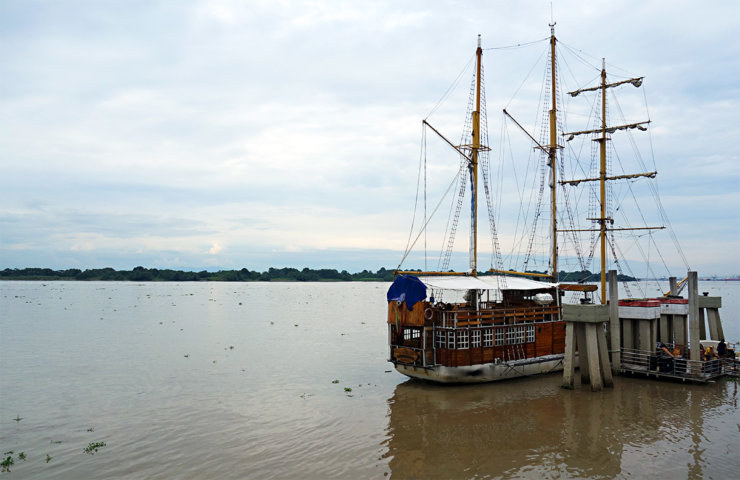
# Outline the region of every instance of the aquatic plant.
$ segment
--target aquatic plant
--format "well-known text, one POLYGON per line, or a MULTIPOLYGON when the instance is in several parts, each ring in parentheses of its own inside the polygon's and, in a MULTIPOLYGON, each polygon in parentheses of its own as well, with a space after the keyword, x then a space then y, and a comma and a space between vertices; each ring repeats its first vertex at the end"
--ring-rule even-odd
POLYGON ((14 459, 10 456, 9 456, 1 462, 0 465, 3 468, 0 471, 5 472, 10 472, 10 466, 14 464, 14 459))
POLYGON ((53 457, 51 457, 48 453, 46 456, 46 463, 49 463, 53 457))
POLYGON ((352 392, 352 388, 348 387, 344 387, 344 391, 347 392, 352 392))
POLYGON ((338 381, 340 380, 336 379, 332 381, 333 384, 337 384, 340 382, 338 381))
POLYGON ((20 452, 18 456, 19 459, 24 461, 26 460, 26 456, 25 452, 20 452))
POLYGON ((91 442, 83 451, 88 454, 92 455, 98 451, 98 449, 106 446, 106 442, 91 442))

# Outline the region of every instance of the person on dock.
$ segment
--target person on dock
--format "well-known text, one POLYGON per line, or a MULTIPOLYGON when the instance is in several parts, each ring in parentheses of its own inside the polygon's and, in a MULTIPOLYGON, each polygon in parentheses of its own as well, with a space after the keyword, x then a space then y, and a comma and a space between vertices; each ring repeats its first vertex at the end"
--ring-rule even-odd
POLYGON ((727 356, 727 347, 724 338, 722 338, 719 343, 717 347, 717 353, 720 358, 723 358, 727 356))
POLYGON ((711 360, 715 357, 715 353, 713 348, 712 346, 708 346, 704 352, 705 361, 707 361, 711 360))

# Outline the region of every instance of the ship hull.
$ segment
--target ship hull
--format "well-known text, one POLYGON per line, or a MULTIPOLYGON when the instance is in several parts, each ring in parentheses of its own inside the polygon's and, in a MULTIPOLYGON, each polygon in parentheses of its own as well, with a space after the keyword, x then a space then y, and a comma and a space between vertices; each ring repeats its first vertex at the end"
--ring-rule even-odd
POLYGON ((425 367, 396 363, 395 367, 398 372, 410 377, 440 383, 454 384, 467 383, 487 383, 529 376, 545 374, 563 370, 563 354, 554 354, 536 358, 513 361, 462 366, 444 366, 440 365, 425 367))

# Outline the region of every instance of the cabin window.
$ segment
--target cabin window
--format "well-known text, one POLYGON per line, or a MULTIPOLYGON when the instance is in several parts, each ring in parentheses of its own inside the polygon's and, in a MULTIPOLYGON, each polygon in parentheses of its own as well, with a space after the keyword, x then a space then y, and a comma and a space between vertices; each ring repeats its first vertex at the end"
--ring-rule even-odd
POLYGON ((516 328, 516 343, 519 344, 525 343, 526 326, 520 326, 516 328))
POLYGON ((526 327, 526 342, 530 343, 535 341, 535 329, 534 325, 531 325, 526 327))
POLYGON ((455 347, 455 332, 454 330, 448 332, 447 340, 448 340, 447 344, 447 348, 450 349, 454 349, 455 347))
POLYGON ((404 328, 403 332, 404 336, 404 340, 412 340, 421 338, 421 331, 420 329, 410 328, 404 328))
POLYGON ((471 348, 481 347, 481 331, 479 330, 473 330, 471 333, 471 348))
POLYGON ((493 329, 484 329, 484 334, 483 343, 484 347, 489 347, 493 346, 493 329))
POLYGON ((444 348, 446 343, 446 332, 443 330, 437 330, 436 333, 436 347, 439 348, 444 348))
POLYGON ((469 347, 469 336, 468 331, 458 331, 457 341, 458 343, 458 349, 468 349, 469 347))
POLYGON ((510 327, 506 329, 506 344, 510 345, 516 343, 516 331, 514 327, 510 327))
POLYGON ((498 346, 504 345, 504 329, 502 328, 498 328, 500 329, 496 329, 495 338, 495 344, 498 346))

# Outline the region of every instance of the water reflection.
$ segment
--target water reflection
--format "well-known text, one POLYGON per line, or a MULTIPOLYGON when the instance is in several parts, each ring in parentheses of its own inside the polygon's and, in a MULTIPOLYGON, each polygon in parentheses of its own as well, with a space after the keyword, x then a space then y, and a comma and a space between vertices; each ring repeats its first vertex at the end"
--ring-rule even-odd
POLYGON ((611 478, 659 469, 662 474, 674 473, 682 477, 703 478, 713 457, 727 465, 724 437, 737 436, 737 426, 733 425, 711 429, 716 443, 707 438, 703 419, 712 417, 712 410, 728 407, 732 382, 719 385, 699 386, 618 378, 616 388, 597 393, 584 390, 567 391, 559 388, 560 374, 490 385, 447 387, 412 381, 399 384, 389 400, 388 447, 387 456, 392 475, 398 478, 505 478, 525 476, 611 478))

